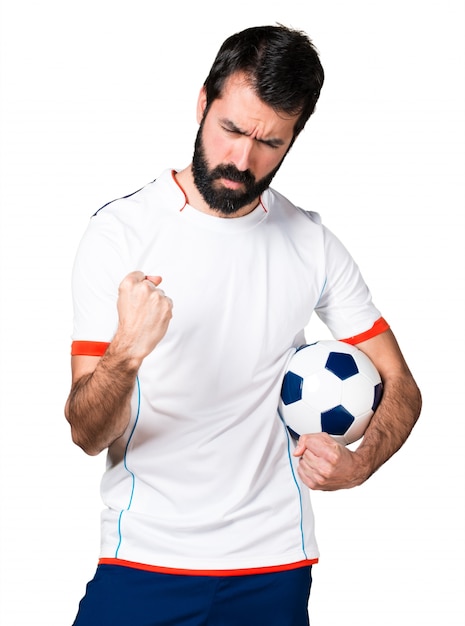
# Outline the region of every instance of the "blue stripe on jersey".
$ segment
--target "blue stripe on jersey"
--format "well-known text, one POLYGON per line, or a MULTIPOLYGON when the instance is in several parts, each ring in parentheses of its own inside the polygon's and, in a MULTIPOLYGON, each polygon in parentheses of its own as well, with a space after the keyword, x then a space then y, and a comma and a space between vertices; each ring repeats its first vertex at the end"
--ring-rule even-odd
MULTIPOLYGON (((93 217, 94 217, 103 209, 114 202, 125 199, 129 198, 136 194, 140 191, 145 188, 146 185, 141 188, 127 195, 113 200, 108 202, 98 209, 92 216, 93 217)), ((152 184, 157 179, 153 179, 155 180, 148 184, 152 184)))
POLYGON ((293 479, 297 489, 299 498, 300 516, 300 523, 301 541, 302 549, 305 559, 309 559, 308 558, 305 547, 304 533, 303 528, 303 516, 302 499, 302 495, 299 483, 296 477, 292 460, 292 456, 290 443, 291 439, 288 429, 278 409, 278 415, 282 423, 286 433, 287 439, 287 446, 289 463, 293 479))
POLYGON ((123 513, 130 510, 133 498, 135 486, 135 476, 133 472, 128 468, 127 461, 128 448, 134 434, 138 421, 140 413, 140 402, 141 398, 139 377, 137 375, 136 377, 138 400, 136 418, 132 429, 125 448, 124 459, 124 466, 127 472, 131 475, 132 483, 128 506, 120 511, 118 522, 118 530, 119 540, 118 545, 115 552, 115 558, 119 558, 118 557, 119 550, 121 546, 122 540, 121 524, 123 513))

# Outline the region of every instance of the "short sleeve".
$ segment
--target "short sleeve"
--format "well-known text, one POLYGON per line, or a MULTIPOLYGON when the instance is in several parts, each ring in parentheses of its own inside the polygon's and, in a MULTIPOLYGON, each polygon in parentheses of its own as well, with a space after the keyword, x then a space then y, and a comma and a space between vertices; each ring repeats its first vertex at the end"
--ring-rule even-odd
POLYGON ((358 336, 370 330, 381 317, 381 313, 373 303, 371 294, 356 263, 348 251, 337 237, 330 230, 323 226, 325 263, 326 273, 324 286, 315 310, 320 319, 325 323, 335 338, 341 340, 358 336))
POLYGON ((78 248, 72 274, 72 293, 74 314, 72 340, 90 342, 110 342, 115 332, 118 321, 117 306, 118 290, 120 282, 128 272, 127 254, 123 229, 116 219, 103 213, 97 213, 91 220, 78 248))

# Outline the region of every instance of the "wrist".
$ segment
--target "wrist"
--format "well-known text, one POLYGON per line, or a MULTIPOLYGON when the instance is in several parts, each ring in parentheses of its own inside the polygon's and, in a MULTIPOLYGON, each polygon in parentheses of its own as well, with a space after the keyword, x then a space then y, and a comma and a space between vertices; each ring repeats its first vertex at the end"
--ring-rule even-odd
POLYGON ((125 371, 137 373, 142 363, 144 356, 138 353, 133 342, 116 334, 115 335, 105 354, 105 360, 110 360, 117 362, 119 367, 123 367, 125 371))
POLYGON ((357 485, 359 485, 363 483, 376 471, 377 467, 374 461, 374 457, 373 452, 368 445, 364 445, 363 440, 360 445, 353 453, 353 460, 355 467, 354 475, 357 485))

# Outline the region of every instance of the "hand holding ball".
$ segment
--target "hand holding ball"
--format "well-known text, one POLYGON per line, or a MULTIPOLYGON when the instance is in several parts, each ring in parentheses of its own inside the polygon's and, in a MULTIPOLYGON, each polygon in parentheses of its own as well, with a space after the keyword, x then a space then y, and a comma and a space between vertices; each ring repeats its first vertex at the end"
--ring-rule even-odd
POLYGON ((294 353, 287 366, 283 381, 279 406, 279 412, 291 435, 297 439, 300 435, 327 432, 343 445, 347 445, 356 441, 362 437, 382 396, 382 383, 379 373, 369 357, 356 347, 340 341, 332 340, 324 340, 303 346, 294 353))

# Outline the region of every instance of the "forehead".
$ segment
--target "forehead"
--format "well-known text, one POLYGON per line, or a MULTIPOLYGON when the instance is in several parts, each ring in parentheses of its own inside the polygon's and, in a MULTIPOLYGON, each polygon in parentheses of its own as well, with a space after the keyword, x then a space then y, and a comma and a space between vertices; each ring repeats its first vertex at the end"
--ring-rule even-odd
POLYGON ((222 92, 221 97, 216 99, 211 103, 210 110, 218 119, 225 119, 232 123, 243 131, 259 138, 265 138, 269 137, 280 138, 287 141, 292 139, 295 125, 300 115, 290 115, 281 111, 277 111, 265 103, 259 98, 246 75, 242 73, 235 73, 226 79, 222 92))

